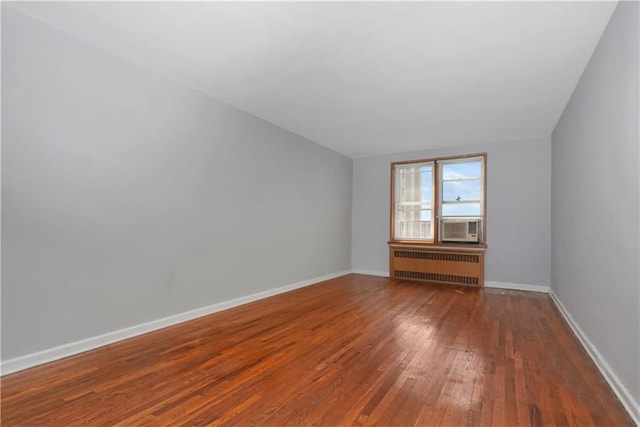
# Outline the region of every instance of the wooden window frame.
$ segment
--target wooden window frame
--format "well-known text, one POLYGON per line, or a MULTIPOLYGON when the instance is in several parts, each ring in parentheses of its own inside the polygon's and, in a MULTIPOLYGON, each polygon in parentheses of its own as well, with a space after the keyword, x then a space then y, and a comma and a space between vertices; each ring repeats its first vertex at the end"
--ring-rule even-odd
POLYGON ((441 157, 425 158, 392 162, 390 166, 391 183, 390 194, 390 237, 389 244, 396 244, 422 246, 437 247, 450 247, 483 248, 487 248, 487 236, 486 232, 487 214, 487 152, 480 153, 441 157), (442 203, 440 199, 441 183, 441 161, 463 160, 476 157, 482 157, 483 161, 483 171, 482 228, 482 243, 458 243, 440 242, 440 222, 442 203), (398 165, 404 165, 418 163, 426 163, 433 162, 433 206, 432 210, 433 232, 433 240, 404 240, 395 238, 395 167, 398 165))

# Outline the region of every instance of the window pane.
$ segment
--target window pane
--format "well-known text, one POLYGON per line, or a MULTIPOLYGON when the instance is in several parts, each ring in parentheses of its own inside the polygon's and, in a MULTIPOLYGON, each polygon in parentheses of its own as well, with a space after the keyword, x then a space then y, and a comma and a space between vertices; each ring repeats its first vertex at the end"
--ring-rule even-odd
POLYGON ((427 240, 432 239, 432 221, 401 221, 396 223, 396 238, 410 240, 427 240))
POLYGON ((481 180, 473 180, 469 181, 465 180, 466 181, 447 181, 443 182, 443 201, 477 201, 481 200, 481 180))
POLYGON ((397 211, 397 220, 401 221, 416 220, 432 220, 432 211, 430 205, 414 205, 416 206, 399 205, 397 211))
POLYGON ((466 178, 479 178, 482 176, 481 169, 481 159, 466 162, 454 163, 443 163, 442 168, 442 176, 444 180, 466 178))
POLYGON ((432 239, 433 232, 432 215, 433 191, 433 162, 407 165, 398 165, 395 170, 396 176, 396 188, 395 195, 396 199, 395 222, 395 238, 404 239, 432 239))
POLYGON ((428 239, 432 238, 432 211, 430 205, 402 206, 398 206, 396 214, 396 237, 406 239, 428 239))
POLYGON ((440 162, 442 179, 440 185, 441 192, 440 199, 441 217, 481 217, 483 214, 483 182, 484 178, 483 173, 483 158, 476 157, 471 158, 452 160, 444 160, 440 162))
POLYGON ((427 201, 431 202, 432 198, 433 178, 433 170, 431 166, 427 167, 421 167, 421 201, 427 201))
POLYGON ((476 217, 481 215, 480 203, 453 203, 449 204, 442 204, 442 216, 467 216, 476 217))
POLYGON ((422 166, 410 167, 404 166, 398 170, 396 178, 397 182, 397 189, 396 200, 400 202, 406 201, 411 202, 426 201, 431 202, 432 198, 433 169, 431 165, 420 165, 422 166))

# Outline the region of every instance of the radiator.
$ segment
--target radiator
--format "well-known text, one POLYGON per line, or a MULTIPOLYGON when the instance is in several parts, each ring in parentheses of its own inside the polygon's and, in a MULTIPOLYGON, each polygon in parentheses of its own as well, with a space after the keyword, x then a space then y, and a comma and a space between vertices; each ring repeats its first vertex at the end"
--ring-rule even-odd
POLYGON ((390 269, 391 277, 416 280, 421 280, 438 283, 479 287, 484 286, 484 252, 478 251, 463 251, 451 249, 410 248, 390 247, 390 269))

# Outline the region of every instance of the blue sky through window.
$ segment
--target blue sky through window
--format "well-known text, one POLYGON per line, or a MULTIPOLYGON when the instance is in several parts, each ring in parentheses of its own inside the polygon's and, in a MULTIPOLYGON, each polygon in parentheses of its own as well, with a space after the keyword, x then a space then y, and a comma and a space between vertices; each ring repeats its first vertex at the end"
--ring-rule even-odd
POLYGON ((481 160, 471 162, 443 164, 443 168, 442 171, 444 180, 452 179, 467 178, 476 178, 480 179, 481 175, 481 160))
POLYGON ((421 193, 421 200, 430 204, 432 200, 432 195, 433 177, 432 166, 424 166, 420 168, 421 178, 421 186, 422 184, 421 193))
POLYGON ((466 201, 481 200, 481 184, 479 180, 475 181, 461 181, 443 182, 443 201, 466 201))
POLYGON ((479 201, 482 199, 482 184, 481 182, 482 170, 481 160, 457 163, 446 163, 442 165, 442 174, 443 178, 442 187, 442 202, 443 200, 442 213, 443 216, 481 216, 481 205, 479 201))
POLYGON ((430 221, 432 218, 432 212, 431 208, 432 198, 433 176, 433 170, 432 166, 424 166, 420 168, 421 178, 421 199, 423 203, 420 214, 420 219, 423 221, 430 221))

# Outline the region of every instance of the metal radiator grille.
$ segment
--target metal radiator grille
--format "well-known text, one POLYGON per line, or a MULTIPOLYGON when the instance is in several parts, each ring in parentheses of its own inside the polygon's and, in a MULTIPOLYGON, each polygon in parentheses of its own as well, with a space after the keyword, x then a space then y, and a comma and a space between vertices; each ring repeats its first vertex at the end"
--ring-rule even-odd
POLYGON ((418 251, 396 250, 393 255, 398 258, 422 259, 429 260, 459 262, 480 263, 480 258, 478 255, 472 254, 447 253, 443 252, 424 252, 418 251))
POLYGON ((477 286, 479 282, 477 277, 450 275, 422 272, 417 272, 398 270, 394 270, 394 277, 418 280, 425 280, 437 282, 450 283, 466 285, 472 285, 477 286))

